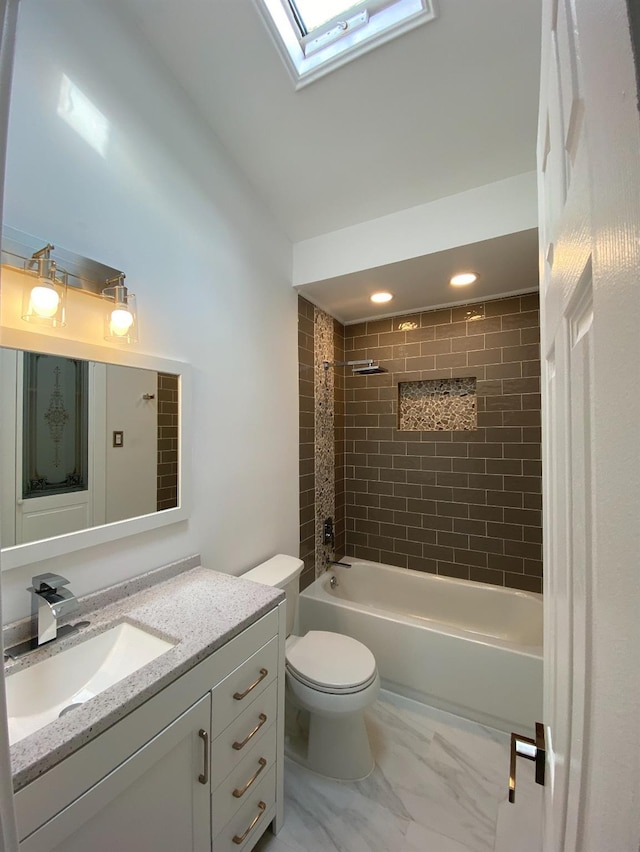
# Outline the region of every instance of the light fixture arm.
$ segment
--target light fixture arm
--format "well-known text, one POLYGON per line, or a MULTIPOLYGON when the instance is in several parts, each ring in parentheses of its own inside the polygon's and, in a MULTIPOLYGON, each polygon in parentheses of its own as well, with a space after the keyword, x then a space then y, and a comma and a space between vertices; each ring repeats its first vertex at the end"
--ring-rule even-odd
POLYGON ((45 247, 33 253, 32 256, 33 259, 38 259, 43 258, 49 261, 50 257, 50 252, 56 248, 53 244, 47 244, 45 247))
POLYGON ((127 304, 128 290, 124 283, 126 276, 124 273, 120 273, 119 275, 105 281, 108 288, 113 290, 113 297, 115 302, 121 304, 127 304))
MULTIPOLYGON (((43 278, 48 278, 55 279, 56 271, 56 261, 51 259, 50 254, 56 247, 52 244, 48 243, 45 247, 33 253, 31 260, 37 263, 38 275, 43 278)), ((32 263, 29 265, 36 265, 32 263)))

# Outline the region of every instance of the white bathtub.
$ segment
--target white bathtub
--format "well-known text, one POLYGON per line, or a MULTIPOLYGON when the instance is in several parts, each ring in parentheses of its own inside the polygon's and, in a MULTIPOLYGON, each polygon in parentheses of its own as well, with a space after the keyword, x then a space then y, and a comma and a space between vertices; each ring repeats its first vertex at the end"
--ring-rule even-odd
POLYGON ((345 558, 352 568, 333 567, 300 594, 300 633, 316 628, 345 633, 365 643, 375 655, 383 685, 390 690, 505 731, 517 730, 527 735, 542 718, 542 595, 450 578, 368 562, 345 558), (331 590, 330 577, 336 577, 338 585, 331 590))

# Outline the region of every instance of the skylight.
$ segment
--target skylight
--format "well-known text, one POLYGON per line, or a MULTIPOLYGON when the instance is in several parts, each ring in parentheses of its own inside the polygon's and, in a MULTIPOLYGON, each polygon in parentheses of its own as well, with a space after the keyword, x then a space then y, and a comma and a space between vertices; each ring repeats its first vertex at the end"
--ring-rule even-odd
POLYGON ((346 0, 255 0, 289 70, 297 89, 379 45, 419 25, 435 18, 434 0, 361 0, 357 3, 346 0))
POLYGON ((345 0, 290 0, 291 7, 296 12, 303 29, 303 34, 307 34, 335 17, 347 15, 348 11, 361 4, 361 0, 353 3, 345 2, 345 0))

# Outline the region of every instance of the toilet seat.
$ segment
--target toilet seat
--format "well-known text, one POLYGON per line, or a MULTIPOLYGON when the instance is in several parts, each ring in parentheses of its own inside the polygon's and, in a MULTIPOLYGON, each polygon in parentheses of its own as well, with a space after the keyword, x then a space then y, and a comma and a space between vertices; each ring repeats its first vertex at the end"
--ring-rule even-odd
POLYGON ((317 691, 334 694, 348 694, 364 690, 374 682, 377 676, 376 660, 370 650, 360 642, 342 634, 324 631, 309 631, 305 636, 301 637, 287 647, 286 656, 286 667, 290 675, 303 684, 317 691))
POLYGON ((304 677, 299 673, 293 670, 287 665, 287 671, 289 676, 301 684, 315 691, 336 695, 348 695, 360 692, 373 684, 376 680, 377 673, 375 673, 366 681, 354 687, 341 688, 330 685, 322 684, 304 677))

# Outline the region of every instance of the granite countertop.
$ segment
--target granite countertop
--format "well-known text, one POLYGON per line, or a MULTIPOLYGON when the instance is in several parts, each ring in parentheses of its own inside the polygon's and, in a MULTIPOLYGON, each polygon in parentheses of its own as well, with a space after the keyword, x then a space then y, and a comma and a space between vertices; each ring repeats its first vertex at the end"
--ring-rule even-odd
MULTIPOLYGON (((193 557, 80 599, 80 615, 77 610, 67 621, 89 620, 90 624, 78 634, 55 642, 17 660, 5 663, 5 672, 8 676, 89 638, 119 623, 128 622, 159 636, 176 642, 175 646, 154 660, 73 710, 11 746, 11 759, 15 792, 23 787, 94 738, 200 662, 278 604, 284 597, 283 591, 198 566, 192 567, 197 558, 193 557)), ((24 633, 26 621, 5 629, 5 648, 24 633)))

